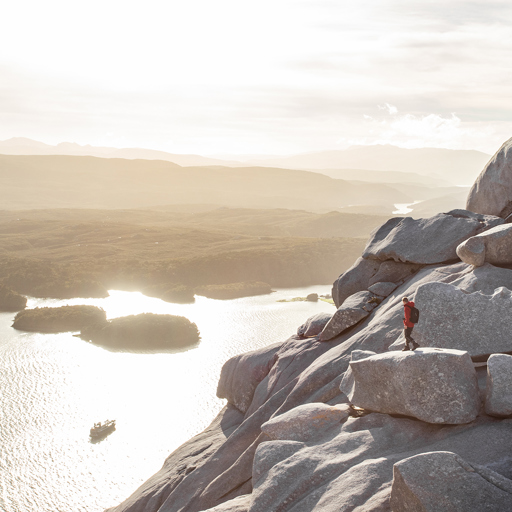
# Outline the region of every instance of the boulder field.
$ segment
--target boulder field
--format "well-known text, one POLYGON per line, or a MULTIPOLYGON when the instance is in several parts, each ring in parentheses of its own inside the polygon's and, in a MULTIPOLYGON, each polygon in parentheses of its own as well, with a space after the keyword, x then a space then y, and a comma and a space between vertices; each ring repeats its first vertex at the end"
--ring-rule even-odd
POLYGON ((222 369, 217 394, 228 401, 213 423, 170 455, 161 469, 112 512, 305 512, 499 511, 512 510, 512 360, 510 343, 512 300, 512 262, 500 263, 488 258, 468 262, 459 248, 463 244, 484 247, 487 255, 493 252, 494 236, 512 210, 512 139, 506 143, 480 175, 469 196, 467 210, 456 210, 427 219, 392 219, 373 232, 361 258, 332 285, 336 311, 309 319, 286 341, 231 358, 222 369), (404 353, 402 299, 405 295, 420 308, 420 319, 413 333, 422 348, 404 353), (484 238, 487 231, 491 234, 483 243, 466 242, 472 238, 484 238))

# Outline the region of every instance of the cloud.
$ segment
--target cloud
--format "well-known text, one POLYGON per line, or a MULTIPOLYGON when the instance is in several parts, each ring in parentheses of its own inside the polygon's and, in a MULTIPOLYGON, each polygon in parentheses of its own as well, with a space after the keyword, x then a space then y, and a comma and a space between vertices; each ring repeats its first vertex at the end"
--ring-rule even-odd
POLYGON ((23 135, 54 144, 68 139, 84 144, 113 140, 128 145, 151 147, 176 152, 221 152, 277 153, 336 149, 339 144, 387 142, 405 146, 469 147, 491 151, 512 133, 512 107, 510 88, 512 77, 512 41, 509 37, 512 4, 503 1, 437 0, 407 3, 403 0, 341 2, 334 0, 266 0, 249 2, 193 0, 187 4, 151 2, 142 9, 125 8, 120 0, 94 0, 83 14, 75 3, 53 0, 43 4, 30 0, 10 3, 9 19, 14 20, 0 35, 5 51, 0 58, 0 139, 23 135), (62 6, 68 25, 54 15, 62 6))
MULTIPOLYGON (((398 111, 397 107, 388 103, 383 104, 385 105, 380 105, 377 107, 381 110, 384 110, 388 112, 390 115, 394 115, 398 113, 398 111)), ((369 119, 373 119, 369 116, 368 117, 369 119)))
POLYGON ((445 116, 434 113, 423 114, 407 113, 402 113, 393 105, 386 103, 382 106, 378 106, 378 110, 384 113, 379 116, 363 115, 363 126, 359 128, 360 132, 367 134, 361 137, 341 137, 338 142, 341 146, 377 144, 391 144, 406 148, 414 148, 429 147, 459 149, 478 149, 485 152, 493 152, 492 148, 500 141, 508 139, 507 133, 512 126, 511 122, 499 127, 493 123, 464 121, 455 113, 445 116))

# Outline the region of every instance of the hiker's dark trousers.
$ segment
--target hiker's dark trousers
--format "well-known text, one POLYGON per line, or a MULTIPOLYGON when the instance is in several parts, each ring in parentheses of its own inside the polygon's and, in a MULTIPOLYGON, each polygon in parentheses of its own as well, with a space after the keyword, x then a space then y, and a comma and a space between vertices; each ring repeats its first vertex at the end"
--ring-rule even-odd
POLYGON ((413 345, 415 341, 414 340, 411 335, 413 330, 413 327, 406 327, 404 330, 404 334, 406 342, 406 346, 410 344, 413 345))

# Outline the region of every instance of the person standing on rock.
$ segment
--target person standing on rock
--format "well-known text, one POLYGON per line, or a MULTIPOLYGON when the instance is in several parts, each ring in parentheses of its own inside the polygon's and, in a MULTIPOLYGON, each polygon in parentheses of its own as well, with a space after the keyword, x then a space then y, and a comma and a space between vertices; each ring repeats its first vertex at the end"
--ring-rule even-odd
POLYGON ((409 301, 407 297, 403 297, 402 302, 404 306, 404 319, 403 317, 404 328, 405 346, 402 351, 414 350, 419 347, 419 346, 412 337, 411 335, 415 324, 411 319, 412 308, 414 308, 414 301, 409 301), (409 344, 411 344, 413 348, 409 348, 409 344))

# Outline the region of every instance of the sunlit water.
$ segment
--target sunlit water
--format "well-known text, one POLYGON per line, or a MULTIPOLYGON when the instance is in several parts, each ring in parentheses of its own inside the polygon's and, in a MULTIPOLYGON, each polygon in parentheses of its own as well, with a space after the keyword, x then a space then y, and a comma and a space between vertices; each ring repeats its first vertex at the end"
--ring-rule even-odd
POLYGON ((143 482, 161 467, 166 457, 181 444, 207 426, 226 402, 216 397, 216 389, 222 365, 229 357, 288 338, 311 315, 323 311, 334 312, 334 307, 324 302, 278 303, 278 299, 304 296, 311 292, 330 293, 330 286, 315 286, 310 288, 280 290, 273 294, 226 301, 219 301, 198 297, 195 304, 185 305, 170 304, 135 292, 112 291, 107 299, 75 299, 66 301, 29 299, 28 308, 70 304, 93 304, 104 308, 109 318, 145 312, 176 314, 185 316, 198 325, 202 339, 195 348, 181 352, 151 353, 113 352, 73 337, 71 333, 55 334, 24 333, 10 328, 14 314, 0 312, 0 511, 5 512, 96 512, 117 504, 126 498, 143 482), (117 419, 117 430, 101 442, 91 443, 88 431, 95 421, 117 419))
POLYGON ((415 201, 411 203, 398 203, 393 206, 397 209, 392 212, 393 215, 404 215, 413 211, 413 208, 409 208, 412 206, 422 201, 415 201))

